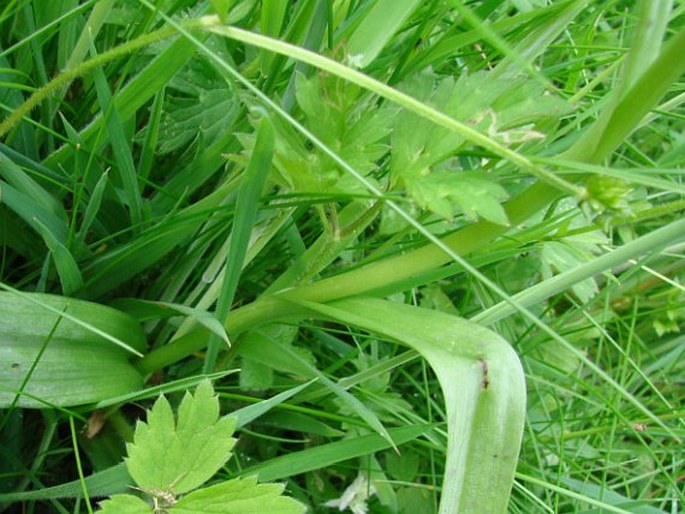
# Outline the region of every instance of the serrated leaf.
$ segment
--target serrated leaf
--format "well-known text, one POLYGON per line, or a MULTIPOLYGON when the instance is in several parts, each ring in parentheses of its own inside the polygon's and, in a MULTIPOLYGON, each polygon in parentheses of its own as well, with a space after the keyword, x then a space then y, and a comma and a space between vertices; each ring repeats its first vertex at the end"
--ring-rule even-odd
MULTIPOLYGON (((386 106, 377 107, 374 97, 370 96, 357 87, 343 82, 340 78, 314 75, 310 79, 298 74, 296 81, 296 96, 298 104, 305 116, 308 129, 362 175, 367 175, 376 169, 378 160, 388 152, 388 140, 397 109, 386 106)), ((309 151, 303 142, 289 133, 289 129, 275 121, 275 126, 280 135, 277 145, 276 165, 298 191, 319 192, 344 191, 361 191, 359 183, 340 170, 338 164, 320 150, 309 151)))
POLYGON ((507 193, 500 185, 481 174, 470 172, 450 172, 444 171, 431 173, 425 176, 408 178, 404 180, 409 193, 420 206, 448 219, 452 218, 460 212, 470 219, 481 217, 492 222, 503 225, 508 225, 508 220, 505 212, 500 202, 507 198, 507 193))
MULTIPOLYGON (((461 137, 457 136, 453 132, 409 111, 404 111, 396 119, 392 135, 391 176, 394 183, 403 177, 420 175, 433 166, 453 155, 466 141, 461 137)), ((402 85, 401 89, 416 98, 456 119, 464 121, 472 125, 487 126, 489 120, 484 119, 484 115, 505 89, 505 84, 496 84, 496 87, 482 87, 486 78, 484 74, 463 75, 456 81, 451 77, 439 80, 431 73, 424 73, 413 77, 402 85)))
POLYGON ((239 112, 239 103, 233 91, 228 85, 205 60, 200 58, 195 60, 173 79, 169 86, 169 90, 160 127, 159 142, 159 152, 163 154, 185 148, 201 134, 204 146, 209 146, 222 134, 231 127, 239 112))
POLYGON ((211 478, 223 465, 230 456, 236 440, 231 437, 235 429, 235 418, 225 417, 219 418, 219 403, 208 380, 199 384, 194 396, 187 392, 179 406, 177 421, 165 396, 160 396, 148 414, 147 423, 139 422, 134 435, 134 442, 127 445, 128 455, 126 463, 129 472, 138 485, 145 490, 170 492, 180 494, 193 490, 211 478))
POLYGON ((135 496, 124 494, 119 495, 115 495, 100 503, 100 507, 97 512, 101 514, 149 514, 153 512, 152 507, 143 500, 135 496))
POLYGON ((306 509, 304 505, 289 497, 281 496, 284 488, 283 484, 258 484, 255 476, 242 479, 235 479, 195 491, 185 496, 167 510, 169 514, 223 514, 228 513, 253 514, 299 514, 304 513, 306 509))
MULTIPOLYGON (((570 270, 582 265, 593 258, 592 254, 586 251, 579 245, 568 244, 566 241, 549 241, 542 244, 541 259, 541 267, 544 278, 549 278, 556 272, 562 272, 570 270)), ((578 281, 572 286, 572 290, 581 302, 585 303, 589 301, 598 293, 599 289, 595 279, 593 277, 578 281)))

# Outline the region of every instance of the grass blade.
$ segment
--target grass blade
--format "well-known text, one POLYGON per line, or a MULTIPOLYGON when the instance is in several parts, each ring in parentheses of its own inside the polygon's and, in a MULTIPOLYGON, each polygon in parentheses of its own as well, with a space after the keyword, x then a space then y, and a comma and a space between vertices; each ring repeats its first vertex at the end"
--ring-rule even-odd
MULTIPOLYGON (((258 129, 255 145, 239 191, 236 203, 236 212, 230 237, 229 258, 226 264, 226 270, 217 302, 216 317, 222 325, 228 316, 242 271, 249 242, 257 216, 262 191, 271 167, 275 141, 275 133, 270 121, 267 116, 263 116, 258 129)), ((205 373, 212 371, 215 365, 219 347, 219 341, 213 338, 209 344, 203 369, 205 373)))
MULTIPOLYGON (((104 114, 110 143, 118 166, 118 173, 124 189, 126 202, 130 210, 131 219, 135 232, 143 221, 143 210, 137 174, 134 163, 129 142, 125 135, 121 120, 114 104, 104 72, 101 68, 96 68, 93 73, 98 97, 101 105, 101 109, 104 114)), ((95 48, 91 39, 91 50, 94 59, 97 55, 95 48)))
POLYGON ((419 0, 377 0, 349 37, 347 48, 350 62, 361 68, 365 68, 373 61, 401 27, 420 3, 419 0))
MULTIPOLYGON (((247 476, 257 474, 260 481, 269 481, 281 479, 309 471, 325 468, 342 461, 384 450, 391 447, 390 443, 384 438, 376 434, 370 434, 352 439, 340 441, 293 453, 272 459, 267 463, 251 467, 240 472, 239 476, 247 476)), ((398 446, 417 438, 431 429, 431 425, 418 425, 389 429, 391 439, 398 446)))

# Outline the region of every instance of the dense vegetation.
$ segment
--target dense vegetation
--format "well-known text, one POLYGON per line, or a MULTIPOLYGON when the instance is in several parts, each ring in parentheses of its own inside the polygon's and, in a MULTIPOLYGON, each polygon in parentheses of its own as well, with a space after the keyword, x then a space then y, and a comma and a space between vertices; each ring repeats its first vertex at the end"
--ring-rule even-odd
POLYGON ((684 137, 685 3, 677 0, 4 0, 0 12, 0 512, 93 512, 103 497, 128 493, 115 512, 154 512, 202 512, 199 485, 226 501, 236 488, 262 500, 239 504, 238 512, 329 512, 334 509, 379 513, 677 513, 685 504, 685 335, 685 232, 684 137), (198 471, 191 463, 208 461, 192 434, 207 434, 216 460, 198 471), (178 431, 190 424, 177 446, 172 411, 178 408, 178 431), (206 377, 221 401, 220 419, 206 377))

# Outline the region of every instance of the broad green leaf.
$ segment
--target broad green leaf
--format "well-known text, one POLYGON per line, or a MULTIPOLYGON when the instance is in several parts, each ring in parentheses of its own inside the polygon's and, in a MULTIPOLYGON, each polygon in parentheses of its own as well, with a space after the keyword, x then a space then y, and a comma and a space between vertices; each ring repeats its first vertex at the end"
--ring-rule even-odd
POLYGON ((167 509, 169 514, 222 514, 226 513, 247 514, 300 514, 306 512, 306 506, 291 498, 282 496, 284 486, 280 484, 258 484, 256 477, 248 477, 243 479, 235 479, 212 486, 194 491, 180 499, 172 506, 167 509))
MULTIPOLYGON (((568 244, 563 241, 547 241, 542 244, 541 253, 541 268, 543 279, 549 279, 556 273, 573 270, 583 264, 592 260, 592 256, 576 245, 568 244)), ((588 278, 573 284, 572 289, 582 303, 586 303, 592 299, 598 292, 598 287, 594 278, 588 278)))
POLYGON ((151 514, 153 511, 151 505, 138 497, 126 494, 121 494, 119 495, 115 495, 100 503, 100 507, 97 512, 101 514, 151 514))
POLYGON ((244 390, 253 391, 265 391, 274 386, 274 369, 266 364, 251 359, 242 357, 240 367, 240 388, 244 390))
POLYGON ((167 102, 165 113, 160 126, 160 140, 159 153, 164 154, 186 147, 202 133, 204 144, 209 146, 224 130, 231 126, 237 114, 237 104, 228 86, 224 84, 220 89, 213 89, 199 92, 196 97, 170 96, 167 102))
POLYGON ((423 355, 436 373, 445 397, 448 428, 448 442, 445 473, 440 504, 440 513, 471 512, 499 514, 506 512, 515 472, 524 424, 526 395, 524 375, 519 359, 510 345, 496 334, 472 322, 447 314, 383 300, 358 298, 333 302, 327 305, 301 302, 328 319, 335 319, 392 339, 413 348, 423 355))
MULTIPOLYGON (((296 99, 305 116, 309 130, 359 172, 365 176, 377 169, 377 161, 388 152, 388 137, 392 129, 392 123, 397 114, 397 109, 386 106, 378 107, 375 103, 375 98, 366 94, 356 86, 345 82, 336 76, 312 75, 309 79, 299 73, 296 77, 296 99)), ((276 164, 288 182, 299 192, 325 192, 338 191, 347 193, 360 190, 360 184, 342 171, 336 162, 320 150, 310 151, 302 140, 293 134, 291 128, 273 120, 280 136, 277 142, 276 164)))
POLYGON ((70 406, 96 402, 111 397, 130 393, 143 388, 142 375, 129 363, 130 351, 138 354, 145 349, 145 336, 137 322, 126 314, 102 305, 64 297, 32 293, 0 293, 0 309, 3 319, 0 329, 0 397, 0 407, 6 407, 12 404, 17 394, 24 391, 16 400, 19 407, 42 408, 48 406, 70 406))
POLYGON ((159 130, 159 153, 164 154, 180 149, 184 149, 201 135, 203 145, 209 147, 233 125, 240 111, 240 107, 234 92, 230 85, 220 76, 205 59, 199 58, 194 60, 175 77, 170 82, 166 90, 167 96, 159 130))
MULTIPOLYGON (((95 498, 129 491, 133 482, 124 462, 86 477, 83 482, 90 495, 95 498)), ((0 503, 6 503, 19 501, 42 500, 64 498, 81 498, 83 494, 83 485, 80 479, 67 483, 32 491, 0 494, 0 503)), ((273 397, 245 407, 233 412, 231 416, 236 418, 236 426, 241 427, 270 411, 275 407, 311 385, 313 380, 281 393, 273 397)), ((161 391, 169 392, 181 389, 186 390, 197 383, 195 376, 146 390, 135 396, 128 397, 128 401, 132 401, 156 396, 161 391)), ((215 374, 208 378, 217 379, 225 376, 226 372, 215 374)), ((112 404, 108 403, 101 405, 97 404, 96 408, 103 408, 112 404)), ((118 403, 125 401, 122 397, 118 403)), ((384 442, 386 449, 388 444, 384 442)))
MULTIPOLYGON (((557 275, 528 288, 513 297, 519 305, 527 306, 534 305, 579 283, 622 264, 632 259, 637 259, 644 254, 654 252, 671 244, 679 243, 685 239, 685 220, 679 219, 668 224, 622 246, 582 264, 572 269, 568 269, 557 275)), ((515 309, 510 303, 503 301, 472 318, 479 323, 489 325, 498 321, 514 313, 515 309)))
POLYGON ((129 472, 137 484, 143 489, 181 494, 197 488, 212 477, 224 464, 229 457, 236 440, 231 437, 235 428, 236 419, 226 416, 219 418, 219 403, 208 380, 198 386, 194 396, 187 392, 180 405, 176 419, 169 403, 164 396, 160 396, 148 414, 147 422, 139 422, 136 428, 133 442, 127 445, 128 456, 126 463, 129 472))

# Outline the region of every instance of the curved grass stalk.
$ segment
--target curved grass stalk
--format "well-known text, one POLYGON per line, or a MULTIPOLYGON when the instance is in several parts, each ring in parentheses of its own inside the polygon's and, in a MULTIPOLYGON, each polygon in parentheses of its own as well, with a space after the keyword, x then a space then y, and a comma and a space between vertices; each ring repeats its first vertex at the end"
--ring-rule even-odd
POLYGON ((9 132, 23 117, 27 115, 43 101, 77 78, 111 61, 145 47, 160 40, 176 35, 176 30, 172 27, 165 27, 150 33, 145 34, 135 39, 111 49, 83 62, 79 66, 65 71, 58 75, 52 80, 34 92, 24 103, 19 106, 6 118, 0 124, 0 138, 9 132))
MULTIPOLYGON (((234 27, 219 24, 217 16, 203 16, 199 21, 202 26, 213 33, 301 61, 342 78, 360 86, 437 124, 450 130, 471 142, 516 165, 559 190, 582 198, 585 194, 585 189, 561 178, 542 167, 537 165, 525 156, 501 144, 475 129, 378 80, 327 57, 295 45, 234 27)), ((149 5, 148 0, 139 0, 142 4, 149 5)))
POLYGON ((326 318, 357 326, 378 335, 393 339, 418 351, 428 362, 436 374, 445 397, 448 431, 445 473, 439 510, 440 514, 501 514, 507 512, 523 431, 526 405, 526 391, 523 371, 518 358, 511 346, 498 335, 472 322, 443 313, 379 299, 357 298, 343 300, 324 305, 307 302, 297 302, 326 318))

